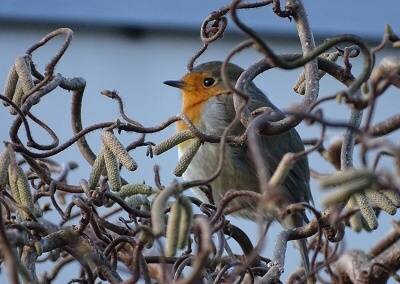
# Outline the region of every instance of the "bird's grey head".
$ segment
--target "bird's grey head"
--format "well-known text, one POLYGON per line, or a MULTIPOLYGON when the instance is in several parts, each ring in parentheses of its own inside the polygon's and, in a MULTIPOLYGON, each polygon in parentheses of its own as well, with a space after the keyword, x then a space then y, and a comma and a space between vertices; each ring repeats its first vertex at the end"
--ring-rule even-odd
MULTIPOLYGON (((169 81, 163 82, 168 85, 179 88, 185 91, 197 91, 212 92, 215 94, 216 90, 221 91, 221 90, 228 91, 224 83, 221 75, 221 71, 223 62, 219 61, 211 61, 195 66, 191 71, 184 75, 182 79, 178 81, 169 81)), ((233 85, 244 70, 238 66, 232 63, 228 63, 226 67, 226 73, 233 85)))

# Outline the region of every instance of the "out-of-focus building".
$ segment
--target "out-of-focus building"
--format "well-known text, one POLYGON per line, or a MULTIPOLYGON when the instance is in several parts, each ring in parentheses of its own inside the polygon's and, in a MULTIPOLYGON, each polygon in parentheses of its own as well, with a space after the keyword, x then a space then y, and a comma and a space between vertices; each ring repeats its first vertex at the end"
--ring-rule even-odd
MULTIPOLYGON (((85 126, 102 121, 112 121, 118 118, 117 104, 99 95, 102 89, 116 89, 125 100, 127 113, 134 119, 146 125, 156 125, 179 112, 179 96, 177 91, 161 83, 166 80, 179 78, 185 71, 188 60, 200 47, 199 31, 201 23, 209 13, 229 3, 221 0, 194 1, 180 0, 117 1, 95 0, 46 0, 36 1, 14 0, 1 0, 0 8, 0 83, 17 56, 23 54, 27 48, 56 27, 71 27, 74 31, 74 38, 70 47, 55 70, 67 77, 84 77, 87 83, 83 105, 83 122, 85 126)), ((374 45, 380 41, 386 23, 391 24, 396 32, 400 32, 399 0, 373 1, 324 1, 306 0, 305 5, 317 43, 330 36, 346 33, 359 35, 374 45)), ((243 21, 253 28, 279 53, 291 53, 300 52, 295 25, 286 18, 280 18, 273 14, 270 6, 253 10, 242 10, 239 14, 243 21)), ((62 142, 71 137, 72 133, 69 121, 70 95, 62 90, 44 98, 39 107, 34 107, 33 112, 57 130, 62 142)), ((256 82, 275 104, 283 108, 301 99, 292 89, 300 70, 288 71, 272 70, 257 78, 256 82)), ((168 183, 174 178, 172 174, 177 155, 174 150, 152 160, 145 156, 144 149, 133 153, 140 167, 136 173, 125 176, 128 181, 153 183, 152 166, 156 163, 160 164, 163 182, 168 183)), ((231 49, 245 38, 230 22, 227 35, 209 48, 199 61, 223 60, 231 49)), ((348 233, 348 247, 367 247, 375 237, 388 229, 390 219, 385 217, 380 219, 382 225, 378 231, 365 236, 360 240, 354 233, 348 233)), ((76 182, 89 172, 89 168, 74 146, 57 156, 60 161, 75 160, 80 163, 80 170, 71 175, 76 182)), ((34 53, 34 61, 41 71, 55 53, 62 40, 57 39, 34 53)), ((379 105, 375 120, 381 120, 388 114, 398 112, 399 98, 389 94, 379 105)), ((14 118, 4 109, 0 109, 0 141, 7 140, 7 131, 14 118)), ((233 61, 245 67, 256 61, 261 56, 254 51, 241 53, 233 61)), ((342 87, 331 79, 327 78, 321 81, 321 96, 332 94, 342 87)), ((347 109, 331 104, 326 114, 344 119, 350 117, 347 109)), ((311 165, 318 167, 318 171, 327 172, 333 170, 315 155, 311 157, 311 165)), ((315 137, 319 128, 300 125, 299 130, 304 137, 315 137)), ((173 126, 161 133, 148 136, 148 140, 158 142, 173 132, 173 126)), ((99 131, 88 136, 93 148, 98 149, 99 131)), ((288 258, 292 267, 298 264, 297 252, 291 249, 287 252, 296 256, 288 258)), ((256 242, 257 230, 254 225, 245 222, 240 224, 255 232, 252 236, 256 242)), ((358 75, 363 60, 357 58, 354 62, 354 73, 358 75)), ((48 137, 41 131, 36 131, 38 141, 49 142, 48 137)), ((123 135, 123 142, 131 142, 136 136, 132 134, 123 135)), ((313 196, 318 196, 318 185, 313 185, 313 196)), ((381 55, 395 54, 391 49, 381 55)), ((280 226, 274 226, 276 233, 280 226)), ((58 283, 66 283, 60 279, 58 283)))

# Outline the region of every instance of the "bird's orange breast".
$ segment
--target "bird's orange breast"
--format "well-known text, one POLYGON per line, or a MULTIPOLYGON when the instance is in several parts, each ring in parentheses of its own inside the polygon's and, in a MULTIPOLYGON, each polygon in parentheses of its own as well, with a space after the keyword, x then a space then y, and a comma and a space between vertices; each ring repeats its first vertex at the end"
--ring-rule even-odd
MULTIPOLYGON (((199 126, 202 117, 201 113, 205 103, 205 101, 201 101, 194 104, 189 107, 186 108, 184 112, 182 112, 195 126, 199 126)), ((180 131, 187 130, 188 128, 187 124, 183 121, 179 121, 177 124, 177 130, 180 131)))
MULTIPOLYGON (((197 100, 189 99, 191 100, 185 99, 183 101, 182 110, 182 114, 183 114, 197 127, 199 126, 202 118, 202 114, 203 108, 206 102, 206 100, 197 100)), ((186 123, 182 121, 178 121, 177 124, 177 130, 178 132, 183 131, 188 129, 188 127, 186 123)), ((184 151, 188 145, 189 140, 179 144, 179 148, 184 151)))

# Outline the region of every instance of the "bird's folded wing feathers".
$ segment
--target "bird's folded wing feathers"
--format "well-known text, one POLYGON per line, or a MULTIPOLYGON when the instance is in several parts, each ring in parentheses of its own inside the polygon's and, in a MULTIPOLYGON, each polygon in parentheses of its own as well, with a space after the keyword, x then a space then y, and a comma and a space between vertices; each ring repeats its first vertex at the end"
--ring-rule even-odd
MULTIPOLYGON (((296 130, 293 128, 288 131, 277 135, 272 135, 268 136, 260 135, 258 141, 265 158, 265 163, 271 173, 275 170, 284 155, 289 152, 296 153, 304 150, 304 146, 299 135, 296 130)), ((283 185, 288 191, 292 199, 292 202, 313 202, 309 186, 309 179, 310 177, 307 157, 304 157, 294 164, 283 185)), ((254 86, 251 92, 251 98, 249 102, 249 108, 251 112, 261 107, 270 107, 276 110, 277 114, 282 114, 276 106, 274 106, 260 90, 254 86)))

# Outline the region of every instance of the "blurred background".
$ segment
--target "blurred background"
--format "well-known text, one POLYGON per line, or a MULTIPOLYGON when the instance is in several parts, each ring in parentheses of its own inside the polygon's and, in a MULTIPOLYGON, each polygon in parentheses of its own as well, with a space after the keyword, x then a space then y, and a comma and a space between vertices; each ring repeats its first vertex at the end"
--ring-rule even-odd
MULTIPOLYGON (((67 1, 55 0, 28 1, 20 0, 1 0, 0 5, 0 81, 4 80, 16 57, 46 34, 59 27, 71 27, 74 31, 74 38, 70 47, 58 65, 55 71, 67 77, 83 77, 87 83, 83 104, 83 127, 99 122, 113 121, 119 118, 117 104, 99 94, 104 89, 117 90, 124 100, 128 116, 147 126, 157 125, 180 111, 180 96, 178 91, 161 83, 166 80, 178 79, 185 73, 188 60, 200 47, 199 30, 203 19, 212 11, 226 5, 229 1, 212 0, 195 1, 173 0, 168 1, 156 0, 141 1, 71 0, 67 1)), ((318 1, 306 0, 304 2, 317 44, 330 36, 346 33, 359 35, 373 47, 381 40, 385 24, 391 24, 396 32, 400 32, 399 0, 375 1, 318 1)), ((294 24, 287 19, 276 17, 268 7, 239 12, 240 17, 258 32, 277 53, 297 53, 301 51, 294 24)), ((62 142, 72 136, 70 121, 70 95, 67 91, 57 90, 44 98, 32 111, 56 130, 62 142)), ((271 70, 255 79, 257 84, 277 106, 284 109, 302 98, 291 90, 301 70, 288 71, 271 70)), ((131 182, 143 182, 153 185, 153 165, 160 164, 162 181, 168 185, 174 178, 172 173, 177 160, 177 151, 173 150, 152 159, 146 157, 144 148, 133 152, 134 158, 138 161, 139 169, 133 173, 124 173, 124 177, 131 182)), ((245 37, 229 22, 229 28, 224 38, 213 44, 198 61, 224 60, 229 51, 245 37)), ((377 231, 360 235, 346 229, 346 248, 367 248, 390 228, 393 216, 381 214, 377 231)), ((79 169, 72 172, 68 182, 77 184, 81 178, 88 178, 90 168, 74 145, 55 157, 60 162, 73 160, 79 163, 79 169)), ((398 90, 391 88, 379 102, 374 121, 379 121, 398 112, 399 103, 398 90)), ((56 39, 34 53, 33 60, 42 71, 63 40, 56 39)), ((349 119, 349 110, 334 103, 324 104, 327 117, 345 120, 349 119)), ((0 141, 8 140, 8 130, 14 118, 5 108, 0 111, 0 141)), ((320 97, 330 95, 344 87, 326 76, 321 80, 320 97)), ((245 68, 259 59, 260 55, 255 52, 245 52, 235 57, 233 61, 245 68)), ((238 224, 256 243, 259 229, 252 223, 231 218, 233 223, 238 224)), ((315 153, 310 158, 310 167, 327 174, 334 170, 315 153)), ((297 252, 290 244, 287 254, 286 274, 298 266, 300 260, 297 252)), ((301 124, 298 129, 303 138, 319 137, 319 127, 301 124)), ((69 266, 58 276, 56 283, 66 283, 66 279, 78 276, 79 270, 77 266, 69 266)), ((264 255, 269 257, 280 226, 275 224, 268 236, 264 255)), ((157 143, 172 134, 174 130, 173 126, 161 132, 150 136, 146 139, 157 143)), ((100 131, 87 135, 92 148, 98 151, 100 131)), ((317 208, 321 209, 320 202, 322 194, 314 181, 312 189, 317 208)), ((36 139, 45 144, 50 141, 42 130, 33 127, 36 139)), ((353 64, 353 74, 358 75, 362 65, 361 59, 354 59, 353 64)), ((132 142, 138 135, 122 133, 121 140, 125 143, 132 142)), ((399 54, 394 50, 385 49, 377 58, 378 63, 383 56, 399 54)), ((332 139, 342 131, 338 130, 328 132, 328 138, 332 139)), ((1 284, 7 281, 3 269, 0 278, 1 284)), ((392 134, 394 141, 398 141, 399 135, 392 134)), ((233 249, 238 250, 237 244, 231 242, 233 249)), ((392 166, 384 161, 381 166, 392 166)), ((24 137, 22 130, 19 136, 24 137)))

